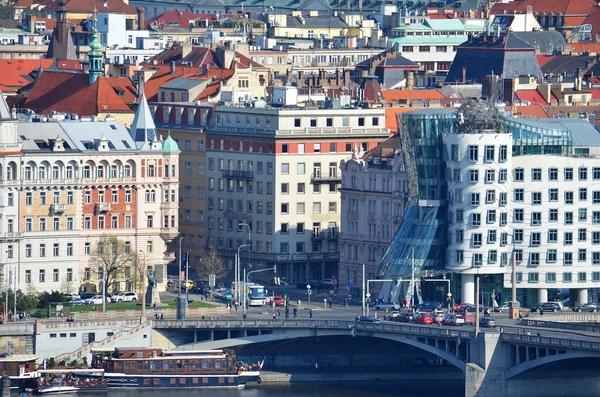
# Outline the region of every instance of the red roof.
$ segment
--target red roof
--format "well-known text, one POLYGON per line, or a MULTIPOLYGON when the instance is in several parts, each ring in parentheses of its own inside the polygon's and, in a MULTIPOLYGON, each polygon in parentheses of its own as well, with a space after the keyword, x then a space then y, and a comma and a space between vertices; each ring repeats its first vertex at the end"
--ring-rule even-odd
POLYGON ((161 28, 180 27, 189 28, 189 21, 202 20, 207 20, 211 23, 216 22, 215 16, 211 14, 195 14, 188 11, 168 11, 151 19, 146 20, 146 25, 150 25, 155 24, 161 28))
POLYGON ((118 96, 104 77, 100 77, 90 86, 87 74, 56 71, 44 71, 39 77, 22 107, 31 109, 40 114, 46 114, 53 110, 68 113, 73 113, 83 116, 97 115, 101 113, 132 113, 131 109, 126 105, 122 98, 118 96))
POLYGON ((535 56, 540 67, 541 67, 547 62, 554 57, 552 56, 554 55, 543 55, 539 54, 535 56))
MULTIPOLYGON (((600 12, 599 7, 594 7, 596 8, 592 9, 588 16, 580 23, 581 25, 586 24, 591 24, 592 26, 592 36, 590 37, 595 38, 599 33, 600 35, 600 12)), ((576 43, 579 44, 585 44, 583 43, 576 43)), ((594 52, 598 52, 597 50, 594 52)))
POLYGON ((586 89, 585 92, 588 92, 592 94, 592 100, 600 100, 600 89, 586 89))
POLYGON ((572 50, 572 54, 577 55, 585 53, 583 52, 588 52, 591 54, 595 53, 596 54, 600 54, 600 42, 578 42, 576 43, 568 43, 572 50))
MULTIPOLYGON (((521 103, 528 101, 532 105, 547 105, 547 102, 543 98, 539 91, 534 89, 530 89, 526 90, 518 90, 515 94, 521 103)), ((558 104, 558 100, 554 94, 551 94, 551 104, 558 104)))
POLYGON ((127 104, 132 104, 136 103, 136 99, 137 90, 131 79, 124 77, 110 77, 105 79, 113 89, 118 96, 127 104))
POLYGON ((530 5, 534 13, 553 13, 557 14, 561 13, 567 17, 572 16, 576 16, 587 15, 597 4, 592 0, 554 0, 550 1, 546 0, 515 0, 509 3, 496 3, 491 9, 490 14, 493 15, 516 13, 524 13, 528 5, 530 5))
MULTIPOLYGON (((176 67, 175 73, 171 74, 169 65, 160 65, 155 72, 144 84, 144 94, 149 102, 154 102, 158 101, 158 89, 172 79, 183 77, 192 76, 198 72, 198 68, 184 67, 176 67)), ((148 65, 143 69, 153 69, 152 65, 148 65)))
MULTIPOLYGON (((108 4, 108 12, 113 13, 137 14, 136 10, 121 0, 67 0, 66 6, 67 12, 75 13, 75 12, 92 14, 96 10, 101 12, 106 10, 105 4, 108 4)), ((47 9, 54 10, 57 8, 57 2, 51 0, 46 6, 47 9)), ((41 3, 40 1, 34 1, 34 3, 41 3)))
MULTIPOLYGON (((3 91, 16 91, 34 81, 40 66, 40 59, 22 59, 18 60, 14 59, 0 59, 0 76, 2 76, 1 82, 3 91)), ((43 68, 48 68, 53 64, 54 60, 52 59, 43 59, 41 62, 43 68)))
POLYGON ((535 118, 547 118, 549 117, 543 106, 539 105, 533 105, 529 106, 518 106, 516 109, 516 114, 522 117, 535 118))
POLYGON ((387 103, 403 101, 409 102, 415 100, 440 100, 445 98, 443 94, 441 94, 439 90, 435 89, 404 90, 386 90, 382 89, 382 93, 387 103))

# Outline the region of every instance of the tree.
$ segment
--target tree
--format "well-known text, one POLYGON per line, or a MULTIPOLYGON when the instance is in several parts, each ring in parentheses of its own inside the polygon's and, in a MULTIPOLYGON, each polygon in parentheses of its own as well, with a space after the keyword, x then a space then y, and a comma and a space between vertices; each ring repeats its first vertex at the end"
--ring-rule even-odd
POLYGON ((119 277, 130 271, 130 266, 135 265, 136 261, 136 257, 129 250, 124 241, 120 240, 117 236, 109 235, 105 235, 100 238, 98 243, 94 248, 90 256, 89 262, 91 273, 97 275, 100 291, 102 291, 102 278, 106 287, 106 292, 116 282, 119 277))
POLYGON ((212 249, 201 258, 200 264, 198 268, 198 273, 202 280, 209 280, 209 275, 215 275, 215 279, 218 279, 227 275, 228 271, 225 266, 224 261, 215 249, 212 249))
POLYGON ((75 292, 76 290, 73 282, 72 279, 70 280, 65 276, 61 285, 60 289, 63 294, 71 294, 75 292))

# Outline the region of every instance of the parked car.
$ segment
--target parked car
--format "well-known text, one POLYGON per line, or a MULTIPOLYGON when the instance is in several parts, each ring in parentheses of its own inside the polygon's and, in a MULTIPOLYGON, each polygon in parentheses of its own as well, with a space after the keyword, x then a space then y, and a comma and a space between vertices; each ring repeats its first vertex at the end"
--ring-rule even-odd
POLYGON ((433 311, 437 309, 441 310, 442 306, 440 302, 434 301, 427 301, 420 304, 416 305, 416 309, 419 311, 433 311))
POLYGON ((415 317, 413 313, 403 312, 398 316, 393 318, 394 321, 401 322, 410 323, 414 321, 415 317))
POLYGON ((375 305, 375 310, 387 310, 385 309, 394 310, 398 310, 400 309, 400 305, 394 302, 390 302, 389 301, 385 302, 382 302, 375 305))
POLYGON ((378 324, 382 322, 378 319, 368 316, 358 316, 360 317, 356 317, 356 321, 363 322, 378 324))
POLYGON ((502 306, 498 307, 497 311, 500 313, 508 313, 510 308, 508 304, 503 304, 502 306))
POLYGON ((285 304, 285 302, 283 298, 279 295, 275 295, 273 299, 275 306, 284 306, 285 304))
POLYGON ((111 299, 112 302, 119 302, 117 303, 124 302, 135 302, 139 299, 138 298, 137 294, 134 292, 124 292, 112 296, 111 299))
POLYGON ((487 316, 482 318, 479 321, 479 326, 488 328, 497 326, 494 318, 489 316, 487 316))
POLYGON ((465 324, 475 325, 475 313, 473 312, 465 312, 461 314, 460 314, 464 320, 465 324))
POLYGON ((315 280, 309 280, 297 284, 296 287, 296 288, 306 290, 308 285, 312 286, 311 287, 311 289, 316 289, 317 285, 318 287, 318 282, 315 280))
POLYGON ((541 312, 539 311, 550 312, 558 312, 562 309, 559 303, 557 302, 545 302, 538 306, 536 311, 541 312))
POLYGON ((571 309, 576 312, 592 312, 596 313, 598 310, 598 305, 591 303, 587 303, 580 306, 574 307, 571 309))
POLYGON ((65 294, 64 296, 66 301, 70 302, 76 299, 81 299, 81 297, 79 295, 75 294, 65 294))
POLYGON ((435 311, 431 312, 431 314, 432 318, 435 323, 440 322, 440 323, 443 322, 445 315, 445 313, 444 312, 440 310, 441 311, 435 311))
POLYGON ((101 295, 95 295, 85 300, 86 304, 91 305, 103 304, 103 296, 101 295))
POLYGON ((425 313, 421 313, 414 319, 414 323, 417 324, 433 324, 433 319, 430 315, 425 313))
POLYGON ((399 311, 395 310, 386 315, 384 315, 384 320, 396 321, 395 320, 396 318, 400 316, 401 313, 399 311))
POLYGON ((474 304, 470 303, 463 302, 454 306, 453 309, 454 312, 458 312, 461 311, 462 308, 466 306, 470 306, 474 304))
POLYGON ((81 299, 85 300, 90 298, 96 295, 95 293, 81 293, 79 294, 81 299))
POLYGON ((76 306, 85 305, 87 304, 86 301, 80 298, 77 298, 70 301, 70 304, 76 306))
POLYGON ((465 320, 459 315, 453 314, 446 314, 442 322, 445 325, 461 326, 465 324, 465 320))
POLYGON ((316 287, 320 289, 334 289, 336 284, 336 280, 334 279, 323 279, 314 287, 316 287))

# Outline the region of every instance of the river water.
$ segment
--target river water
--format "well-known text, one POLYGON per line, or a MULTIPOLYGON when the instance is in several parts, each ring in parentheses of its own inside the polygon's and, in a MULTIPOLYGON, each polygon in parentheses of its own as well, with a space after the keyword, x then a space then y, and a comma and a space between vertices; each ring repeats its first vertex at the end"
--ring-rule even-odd
MULTIPOLYGON (((162 389, 158 390, 136 389, 112 389, 108 392, 110 397, 138 397, 142 395, 146 397, 188 397, 192 395, 196 397, 385 397, 389 396, 400 397, 420 397, 436 395, 442 395, 446 397, 464 397, 464 390, 456 385, 444 384, 433 380, 429 382, 420 382, 416 384, 409 382, 350 382, 343 385, 336 383, 296 383, 266 384, 249 386, 244 389, 162 389)), ((98 394, 77 393, 78 396, 91 397, 97 397, 98 394)))

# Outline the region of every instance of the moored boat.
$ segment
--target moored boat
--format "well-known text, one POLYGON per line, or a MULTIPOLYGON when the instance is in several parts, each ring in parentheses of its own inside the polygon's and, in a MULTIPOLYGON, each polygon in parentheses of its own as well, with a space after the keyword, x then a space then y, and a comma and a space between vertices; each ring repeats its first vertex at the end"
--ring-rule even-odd
POLYGON ((260 383, 260 372, 258 364, 251 366, 236 362, 235 352, 228 350, 167 351, 160 348, 116 348, 110 351, 105 349, 93 352, 92 367, 104 369, 107 382, 109 388, 202 388, 207 387, 224 388, 237 388, 253 382, 260 383))
POLYGON ((34 391, 37 394, 42 394, 46 395, 55 394, 73 394, 79 392, 91 393, 94 392, 107 392, 107 383, 102 369, 44 369, 39 370, 34 373, 36 384, 34 391))

